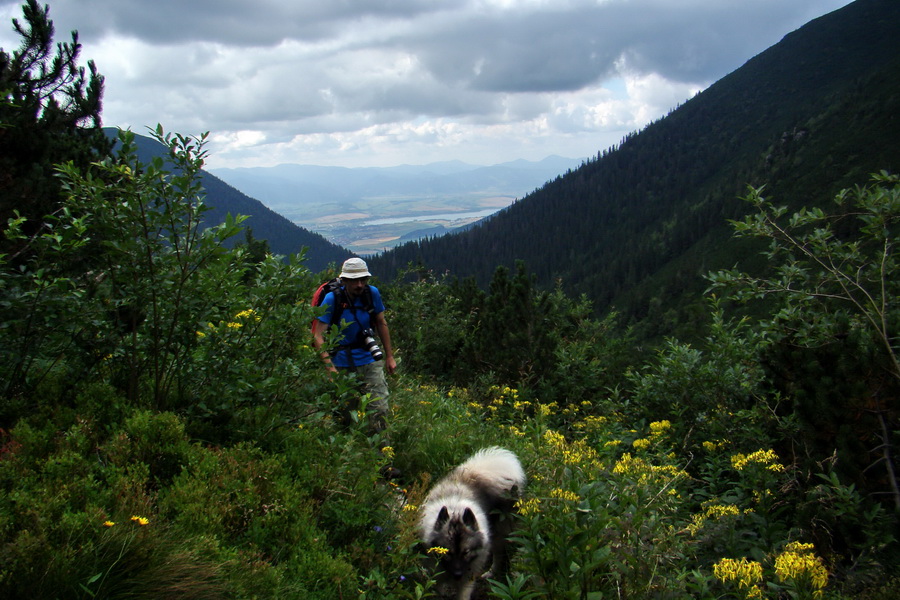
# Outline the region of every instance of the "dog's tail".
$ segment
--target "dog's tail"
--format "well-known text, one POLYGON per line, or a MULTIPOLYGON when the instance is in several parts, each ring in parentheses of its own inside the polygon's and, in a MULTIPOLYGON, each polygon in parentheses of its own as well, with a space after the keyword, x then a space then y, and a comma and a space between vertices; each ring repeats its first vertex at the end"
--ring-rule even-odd
POLYGON ((522 466, 515 454, 507 449, 495 446, 482 449, 477 452, 455 469, 457 477, 468 484, 481 488, 492 496, 499 497, 511 494, 519 495, 527 482, 522 466))

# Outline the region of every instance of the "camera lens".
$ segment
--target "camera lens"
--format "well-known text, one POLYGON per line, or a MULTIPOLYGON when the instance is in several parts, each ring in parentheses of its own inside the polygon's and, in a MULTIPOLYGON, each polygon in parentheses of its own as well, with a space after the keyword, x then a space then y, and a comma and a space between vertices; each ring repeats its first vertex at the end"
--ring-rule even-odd
POLYGON ((383 353, 373 337, 374 333, 370 328, 361 332, 362 338, 362 346, 368 351, 369 351, 375 361, 380 361, 383 357, 383 353))

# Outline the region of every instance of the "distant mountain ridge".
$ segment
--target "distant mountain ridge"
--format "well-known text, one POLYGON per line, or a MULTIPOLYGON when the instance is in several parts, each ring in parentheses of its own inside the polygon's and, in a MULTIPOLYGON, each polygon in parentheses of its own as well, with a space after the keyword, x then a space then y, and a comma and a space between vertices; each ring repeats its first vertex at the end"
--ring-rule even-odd
MULTIPOLYGON (((350 254, 348 250, 327 240, 320 235, 300 227, 255 199, 234 188, 204 169, 201 174, 201 180, 206 195, 205 202, 211 209, 202 217, 207 227, 223 223, 227 214, 249 216, 243 225, 251 229, 256 240, 267 240, 272 253, 285 256, 298 253, 306 248, 306 265, 314 272, 322 271, 332 263, 339 264, 350 254)), ((148 162, 155 156, 167 156, 167 148, 151 137, 135 134, 138 156, 142 162, 148 162)), ((103 128, 107 135, 114 138, 118 136, 116 128, 103 128)), ((242 237, 229 242, 236 243, 245 241, 242 237)))
POLYGON ((349 202, 361 197, 388 196, 403 194, 446 194, 483 190, 509 194, 524 195, 565 171, 576 167, 584 160, 550 156, 540 161, 518 160, 489 166, 468 164, 461 161, 449 161, 418 165, 402 165, 391 167, 364 167, 356 168, 292 164, 284 164, 272 167, 223 168, 209 170, 231 185, 261 199, 272 208, 285 206, 316 205, 338 201, 349 202))
POLYGON ((796 206, 817 203, 827 206, 838 189, 867 181, 868 172, 900 169, 900 1, 895 0, 860 0, 810 22, 661 119, 499 213, 468 230, 435 239, 408 242, 369 261, 379 273, 395 273, 411 262, 462 277, 473 276, 484 287, 498 264, 510 267, 521 258, 545 288, 559 281, 569 293, 587 295, 601 314, 615 307, 626 323, 639 325, 647 337, 677 334, 679 328, 697 330, 696 321, 709 313, 697 299, 705 286, 701 275, 712 269, 760 262, 756 250, 733 242, 727 220, 744 214, 748 208, 736 198, 745 193, 747 184, 767 186, 768 194, 780 203, 796 206))
POLYGON ((270 167, 215 169, 215 173, 235 187, 262 201, 269 207, 301 226, 324 235, 330 240, 363 255, 370 255, 407 240, 415 240, 427 236, 439 236, 466 226, 507 206, 562 173, 583 164, 584 160, 552 156, 536 162, 521 160, 489 166, 471 165, 458 160, 422 165, 355 168, 286 164, 270 167))

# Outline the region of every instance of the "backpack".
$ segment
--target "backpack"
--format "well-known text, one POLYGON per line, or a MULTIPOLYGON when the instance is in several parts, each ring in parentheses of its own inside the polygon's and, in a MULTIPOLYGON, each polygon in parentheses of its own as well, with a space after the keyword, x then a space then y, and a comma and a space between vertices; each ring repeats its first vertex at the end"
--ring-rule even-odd
MULTIPOLYGON (((326 295, 331 291, 334 295, 335 301, 329 325, 329 328, 334 325, 339 323, 341 319, 343 311, 351 307, 350 303, 347 299, 339 278, 332 278, 320 284, 313 294, 310 302, 313 307, 320 306, 323 302, 326 295)), ((371 289, 367 284, 362 294, 363 302, 363 307, 371 316, 374 312, 374 303, 371 289)), ((311 324, 311 329, 314 333, 315 318, 311 324)))

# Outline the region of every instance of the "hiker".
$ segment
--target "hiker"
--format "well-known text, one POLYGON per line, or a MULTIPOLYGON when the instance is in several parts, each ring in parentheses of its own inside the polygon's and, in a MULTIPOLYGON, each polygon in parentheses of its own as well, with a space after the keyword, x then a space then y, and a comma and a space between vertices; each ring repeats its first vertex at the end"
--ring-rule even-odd
POLYGON ((322 351, 321 356, 329 371, 346 370, 356 373, 370 399, 368 406, 370 426, 379 434, 385 429, 388 410, 388 389, 384 371, 392 374, 396 369, 388 326, 384 313, 385 308, 377 288, 367 284, 371 275, 365 262, 359 258, 351 258, 344 261, 339 278, 340 285, 323 297, 321 304, 326 307, 325 313, 313 322, 314 346, 322 351), (324 349, 324 335, 332 324, 344 325, 338 347, 329 351, 324 349), (380 349, 375 341, 375 332, 381 343, 380 349))

